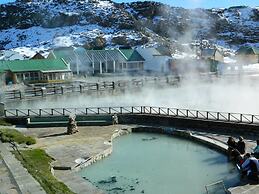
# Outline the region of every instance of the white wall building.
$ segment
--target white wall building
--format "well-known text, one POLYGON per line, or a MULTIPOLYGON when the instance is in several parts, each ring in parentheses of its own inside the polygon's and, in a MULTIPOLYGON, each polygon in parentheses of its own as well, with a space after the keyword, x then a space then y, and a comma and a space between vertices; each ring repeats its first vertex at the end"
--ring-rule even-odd
POLYGON ((153 48, 143 48, 139 47, 136 49, 141 56, 145 59, 144 66, 144 70, 148 72, 159 73, 170 73, 171 71, 171 66, 169 62, 170 59, 172 59, 172 57, 166 56, 161 54, 157 49, 153 48))

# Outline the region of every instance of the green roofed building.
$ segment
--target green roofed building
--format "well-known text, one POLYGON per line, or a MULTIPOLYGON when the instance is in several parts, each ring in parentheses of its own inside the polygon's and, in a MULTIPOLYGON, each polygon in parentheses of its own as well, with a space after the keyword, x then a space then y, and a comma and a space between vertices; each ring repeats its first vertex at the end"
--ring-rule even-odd
POLYGON ((144 65, 145 59, 136 51, 138 50, 128 49, 119 49, 119 51, 124 58, 126 60, 122 62, 121 67, 122 70, 128 72, 136 72, 143 71, 144 69, 144 65))
POLYGON ((86 50, 82 47, 74 48, 68 47, 70 48, 60 48, 52 50, 47 58, 52 59, 56 59, 60 58, 64 59, 68 64, 69 62, 72 72, 76 74, 91 75, 101 74, 108 73, 123 73, 136 72, 143 71, 144 67, 144 59, 136 50, 130 49, 120 49, 90 50, 86 50))
POLYGON ((259 48, 254 47, 250 46, 243 46, 239 48, 236 52, 237 60, 242 63, 247 64, 252 64, 259 63, 259 48))
POLYGON ((5 84, 13 83, 26 82, 24 83, 55 82, 61 82, 71 78, 71 71, 69 65, 62 59, 38 59, 36 60, 24 60, 4 61, 0 61, 0 73, 2 76, 2 80, 4 75, 5 84))

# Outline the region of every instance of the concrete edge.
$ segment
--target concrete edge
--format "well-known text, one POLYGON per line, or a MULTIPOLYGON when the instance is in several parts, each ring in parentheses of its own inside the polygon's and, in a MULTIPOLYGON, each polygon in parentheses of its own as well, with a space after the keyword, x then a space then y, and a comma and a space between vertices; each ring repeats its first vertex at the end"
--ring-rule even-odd
POLYGON ((89 158, 84 162, 80 164, 73 167, 72 168, 71 170, 76 171, 82 170, 81 169, 86 167, 108 156, 112 153, 113 149, 113 143, 112 145, 113 139, 114 139, 123 135, 125 135, 131 133, 131 130, 127 129, 127 130, 122 129, 120 130, 115 131, 111 137, 110 143, 110 147, 102 152, 89 158))
POLYGON ((21 194, 26 194, 31 192, 29 191, 34 191, 40 194, 46 194, 45 190, 43 188, 40 184, 28 171, 22 164, 6 147, 1 141, 0 144, 0 151, 5 155, 3 156, 2 154, 3 160, 16 184, 18 189, 21 194), (23 182, 23 177, 25 176, 30 179, 30 187, 26 188, 26 187, 23 182), (17 164, 18 168, 12 166, 16 166, 17 164), (25 175, 24 173, 25 171, 25 175))
POLYGON ((4 156, 2 156, 3 160, 3 162, 9 172, 10 176, 14 182, 15 186, 17 186, 17 191, 21 194, 22 194, 22 192, 20 188, 18 183, 17 182, 17 181, 14 176, 11 170, 10 169, 10 165, 9 167, 8 162, 7 164, 4 158, 4 156))

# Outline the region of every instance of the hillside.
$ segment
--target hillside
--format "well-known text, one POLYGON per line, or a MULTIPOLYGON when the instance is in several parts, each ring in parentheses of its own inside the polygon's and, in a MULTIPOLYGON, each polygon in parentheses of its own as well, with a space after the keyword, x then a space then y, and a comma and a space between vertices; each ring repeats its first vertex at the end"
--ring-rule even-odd
POLYGON ((111 1, 63 0, 21 0, 14 3, 0 5, 0 49, 14 49, 18 50, 23 47, 28 47, 34 50, 48 50, 55 47, 72 46, 83 46, 90 49, 91 48, 100 49, 106 47, 131 46, 144 45, 165 44, 169 46, 176 45, 198 39, 207 39, 224 46, 238 46, 247 43, 258 44, 259 40, 259 8, 241 7, 237 7, 217 9, 196 9, 190 10, 182 8, 171 7, 160 3, 152 2, 137 2, 126 4, 119 4, 111 1))

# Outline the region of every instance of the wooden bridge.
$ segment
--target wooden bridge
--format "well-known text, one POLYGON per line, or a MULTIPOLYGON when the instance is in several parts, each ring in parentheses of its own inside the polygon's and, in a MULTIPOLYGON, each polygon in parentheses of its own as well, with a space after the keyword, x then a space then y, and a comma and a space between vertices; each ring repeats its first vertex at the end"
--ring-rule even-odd
POLYGON ((196 110, 173 108, 160 107, 142 106, 128 106, 123 107, 98 107, 76 108, 53 108, 31 109, 5 109, 2 112, 2 118, 15 124, 28 124, 28 117, 32 120, 46 120, 50 122, 57 122, 67 123, 67 116, 74 115, 87 125, 87 121, 95 123, 94 121, 99 119, 109 121, 110 125, 112 123, 111 119, 113 115, 117 115, 120 124, 130 124, 151 125, 186 128, 190 128, 205 129, 205 130, 212 129, 242 133, 245 131, 250 134, 259 134, 259 115, 237 113, 233 113, 209 111, 196 110))
POLYGON ((192 119, 197 119, 217 121, 238 123, 251 124, 259 125, 259 115, 236 113, 219 112, 211 111, 192 110, 188 109, 168 108, 162 107, 140 106, 130 106, 128 107, 99 107, 77 108, 54 108, 32 109, 5 109, 3 117, 7 118, 16 117, 16 118, 23 117, 27 118, 34 117, 57 116, 82 115, 96 115, 107 114, 111 115, 118 114, 137 114, 152 115, 156 115, 174 117, 178 117, 192 119))
MULTIPOLYGON (((92 83, 81 82, 71 83, 64 83, 52 85, 48 85, 40 87, 39 86, 35 87, 26 87, 25 89, 21 89, 4 91, 2 96, 3 100, 7 101, 14 100, 19 100, 31 98, 51 96, 52 95, 62 95, 70 93, 77 93, 94 92, 103 91, 118 90, 128 88, 126 89, 132 88, 136 88, 151 85, 175 85, 179 82, 179 78, 172 76, 165 77, 152 77, 148 78, 148 77, 140 79, 123 80, 113 81, 108 81, 92 83)), ((0 97, 1 100, 1 94, 0 97)))

